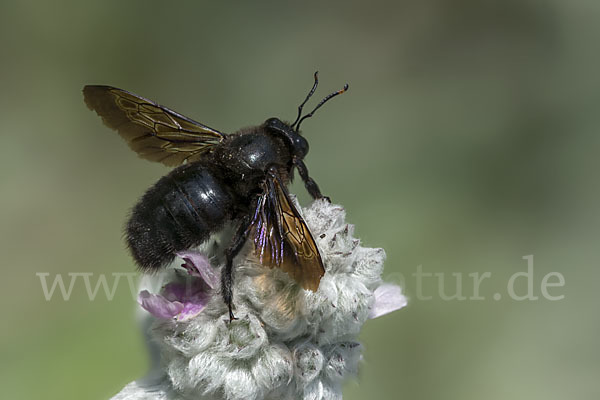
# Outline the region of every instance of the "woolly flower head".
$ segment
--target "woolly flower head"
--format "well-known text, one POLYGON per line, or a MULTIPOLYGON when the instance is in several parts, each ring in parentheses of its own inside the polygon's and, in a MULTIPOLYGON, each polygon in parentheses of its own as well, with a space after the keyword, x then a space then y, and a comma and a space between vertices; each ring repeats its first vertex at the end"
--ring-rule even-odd
MULTIPOLYGON (((301 212, 318 245, 326 271, 316 292, 305 291, 284 272, 261 265, 253 255, 250 246, 237 257, 234 266, 235 275, 234 298, 236 320, 229 322, 228 312, 219 294, 218 282, 213 279, 214 271, 187 253, 183 255, 187 267, 194 264, 199 272, 186 280, 188 288, 196 288, 185 298, 177 297, 178 290, 173 285, 181 284, 181 277, 164 287, 162 297, 143 292, 139 302, 159 318, 154 320, 149 331, 155 348, 160 351, 160 360, 147 378, 130 383, 113 400, 188 399, 287 399, 326 400, 342 398, 341 387, 343 379, 356 373, 361 356, 361 346, 357 340, 361 326, 368 320, 398 309, 407 304, 399 286, 383 283, 381 279, 385 254, 384 249, 364 248, 353 235, 353 226, 345 223, 345 213, 343 207, 318 199, 301 212)), ((205 245, 204 252, 218 266, 218 247, 205 245)))

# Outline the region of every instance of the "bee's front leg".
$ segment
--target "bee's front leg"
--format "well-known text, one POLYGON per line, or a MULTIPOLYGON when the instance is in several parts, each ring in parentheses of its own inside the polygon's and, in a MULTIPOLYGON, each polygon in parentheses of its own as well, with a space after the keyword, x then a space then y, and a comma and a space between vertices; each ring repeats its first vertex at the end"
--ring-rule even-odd
POLYGON ((298 158, 293 158, 293 165, 295 166, 305 185, 305 187, 308 192, 314 199, 318 199, 325 198, 329 202, 331 202, 328 196, 323 196, 316 182, 308 175, 308 171, 306 166, 302 160, 298 158))

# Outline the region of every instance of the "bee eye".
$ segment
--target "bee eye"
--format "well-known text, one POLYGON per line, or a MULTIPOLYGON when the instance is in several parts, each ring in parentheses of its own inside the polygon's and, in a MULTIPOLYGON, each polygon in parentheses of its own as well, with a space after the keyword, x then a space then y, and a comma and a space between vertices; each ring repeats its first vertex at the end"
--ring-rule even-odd
POLYGON ((301 159, 303 159, 306 155, 308 153, 309 147, 308 141, 303 137, 299 135, 295 135, 293 143, 293 147, 294 155, 295 155, 301 159))

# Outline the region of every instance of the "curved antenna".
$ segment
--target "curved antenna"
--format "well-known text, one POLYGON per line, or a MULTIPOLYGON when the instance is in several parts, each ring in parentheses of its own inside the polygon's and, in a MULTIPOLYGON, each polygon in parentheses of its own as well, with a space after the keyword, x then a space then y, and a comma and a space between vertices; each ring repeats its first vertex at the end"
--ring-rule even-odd
POLYGON ((314 76, 314 82, 313 87, 312 87, 304 101, 302 102, 298 108, 298 114, 296 119, 293 124, 289 126, 293 128, 300 119, 303 107, 307 101, 308 101, 315 91, 318 85, 318 71, 315 71, 314 76))
POLYGON ((315 112, 316 111, 325 103, 332 98, 338 95, 342 94, 348 90, 349 86, 347 82, 342 89, 332 93, 325 97, 310 113, 305 115, 299 120, 296 128, 296 132, 299 132, 300 124, 306 119, 312 117, 315 112))

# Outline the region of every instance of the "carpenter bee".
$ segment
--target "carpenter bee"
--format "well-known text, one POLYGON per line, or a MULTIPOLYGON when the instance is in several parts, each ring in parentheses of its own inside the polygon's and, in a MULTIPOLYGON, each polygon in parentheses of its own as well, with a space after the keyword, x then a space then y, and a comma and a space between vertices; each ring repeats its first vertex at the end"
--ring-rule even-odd
POLYGON ((176 253, 201 244, 230 221, 237 225, 230 244, 225 251, 225 264, 221 272, 221 292, 229 311, 230 320, 235 319, 232 308, 233 272, 233 260, 249 237, 253 241, 256 257, 264 266, 281 268, 306 290, 316 291, 325 270, 313 236, 290 198, 286 188, 293 176, 293 169, 297 170, 311 196, 315 199, 324 197, 315 181, 310 177, 303 160, 309 149, 308 141, 300 134, 300 125, 327 101, 347 90, 349 85, 324 97, 311 112, 302 116, 303 107, 317 89, 319 75, 315 72, 313 86, 299 107, 296 120, 291 124, 276 118, 269 118, 261 125, 244 129, 232 134, 225 134, 130 92, 108 86, 88 85, 83 90, 85 103, 100 116, 105 124, 116 131, 141 158, 176 167, 147 191, 133 208, 125 229, 127 245, 135 261, 143 272, 156 271, 173 260, 176 253))

